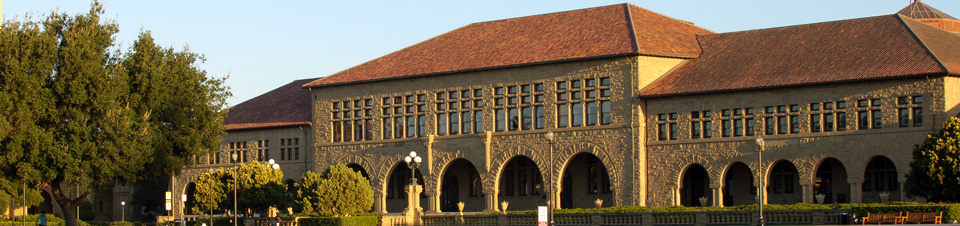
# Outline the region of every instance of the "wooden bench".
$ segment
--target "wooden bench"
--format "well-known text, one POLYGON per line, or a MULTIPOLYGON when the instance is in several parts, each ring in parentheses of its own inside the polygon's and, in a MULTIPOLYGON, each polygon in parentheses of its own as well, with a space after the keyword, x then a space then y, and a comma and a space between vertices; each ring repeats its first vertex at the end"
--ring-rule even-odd
POLYGON ((907 214, 901 218, 900 223, 903 224, 923 224, 927 223, 932 224, 942 224, 942 212, 936 213, 913 213, 907 212, 907 214))
POLYGON ((862 224, 899 224, 903 213, 870 213, 868 212, 867 216, 862 218, 863 221, 862 224))

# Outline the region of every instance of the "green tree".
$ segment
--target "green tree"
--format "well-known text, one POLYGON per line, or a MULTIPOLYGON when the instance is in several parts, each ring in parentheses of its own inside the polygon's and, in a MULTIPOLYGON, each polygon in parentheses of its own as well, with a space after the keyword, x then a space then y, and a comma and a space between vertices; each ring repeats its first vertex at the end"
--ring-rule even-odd
POLYGON ((246 164, 242 164, 236 169, 239 175, 237 197, 238 212, 248 209, 255 211, 263 211, 272 206, 281 209, 287 207, 289 202, 289 196, 284 188, 281 181, 284 173, 280 170, 271 168, 268 164, 256 162, 246 164))
MULTIPOLYGON (((127 77, 130 108, 142 114, 150 116, 147 142, 153 150, 150 157, 156 161, 148 161, 145 168, 156 169, 140 174, 143 179, 137 187, 165 188, 166 182, 171 174, 179 172, 183 167, 192 165, 195 156, 204 156, 214 153, 218 148, 219 142, 224 132, 222 122, 226 115, 226 99, 230 94, 224 85, 225 78, 217 79, 210 78, 197 66, 205 60, 202 55, 191 52, 186 48, 182 51, 177 51, 172 48, 157 45, 149 31, 143 31, 123 59, 123 64, 127 77)), ((136 197, 160 197, 166 189, 138 189, 136 197)), ((162 204, 159 199, 152 198, 134 199, 135 204, 158 207, 162 204)))
POLYGON ((44 199, 39 190, 33 189, 29 187, 26 188, 26 201, 25 205, 23 200, 24 196, 23 191, 25 186, 21 183, 12 181, 0 180, 0 204, 0 213, 8 213, 11 201, 16 204, 16 208, 23 206, 34 206, 39 204, 44 201, 44 199))
POLYGON ((309 171, 302 175, 300 180, 295 184, 296 194, 296 203, 301 212, 312 213, 319 209, 320 197, 318 193, 321 187, 323 180, 320 174, 309 171))
POLYGON ((195 200, 196 205, 193 207, 192 211, 196 213, 208 213, 211 209, 215 211, 221 211, 225 208, 222 204, 229 194, 228 191, 232 192, 232 186, 228 189, 227 184, 227 180, 231 175, 222 168, 210 172, 201 174, 196 182, 195 191, 195 200))
POLYGON ((316 192, 319 201, 314 204, 320 213, 329 214, 335 216, 345 216, 369 210, 372 206, 373 202, 373 192, 369 180, 364 177, 358 172, 342 164, 332 166, 325 171, 322 177, 322 181, 319 188, 316 192))
POLYGON ((927 135, 927 139, 922 143, 914 146, 913 154, 914 158, 910 165, 911 170, 907 177, 905 188, 909 195, 924 197, 929 201, 938 202, 960 202, 960 164, 960 119, 952 117, 944 123, 939 131, 927 135))
MULTIPOLYGON (((158 180, 191 164, 193 157, 215 152, 223 132, 221 123, 225 112, 225 100, 229 95, 222 83, 224 79, 209 79, 196 65, 204 59, 198 54, 157 47, 148 33, 144 33, 127 54, 121 54, 113 36, 118 32, 116 24, 101 18, 103 11, 99 3, 93 2, 89 13, 72 16, 61 13, 52 13, 40 22, 6 21, 0 31, 0 110, 4 116, 0 121, 0 178, 12 181, 25 181, 29 188, 44 188, 50 191, 49 195, 61 209, 73 209, 85 202, 93 190, 110 188, 117 182, 136 182, 143 179, 158 180), (68 197, 75 187, 80 189, 79 197, 68 197)), ((63 218, 68 226, 77 225, 75 211, 65 211, 63 218)))

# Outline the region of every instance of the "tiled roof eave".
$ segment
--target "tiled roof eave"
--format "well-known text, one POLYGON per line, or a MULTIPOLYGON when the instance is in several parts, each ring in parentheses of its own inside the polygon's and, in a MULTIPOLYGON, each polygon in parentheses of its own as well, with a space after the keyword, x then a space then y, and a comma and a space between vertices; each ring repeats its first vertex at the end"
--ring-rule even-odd
POLYGON ((226 132, 233 132, 249 130, 270 129, 280 128, 295 127, 307 126, 308 127, 312 126, 312 122, 286 122, 284 123, 254 123, 234 124, 230 124, 224 125, 226 132))
POLYGON ((575 58, 547 61, 534 62, 518 64, 479 68, 450 71, 436 72, 421 74, 409 75, 397 77, 378 79, 374 79, 358 81, 315 85, 305 85, 301 88, 307 89, 316 88, 322 88, 339 86, 357 84, 361 84, 406 79, 424 77, 462 73, 490 70, 503 69, 551 64, 572 62, 611 58, 629 56, 646 56, 670 58, 685 59, 692 59, 698 56, 686 56, 663 54, 631 52, 624 53, 596 56, 575 58))
POLYGON ((706 90, 691 92, 684 92, 646 95, 644 94, 638 95, 637 98, 644 99, 674 97, 715 94, 735 92, 752 91, 787 88, 797 88, 801 87, 834 84, 848 83, 877 81, 892 80, 908 78, 935 77, 945 76, 956 77, 960 77, 960 73, 951 73, 939 72, 937 73, 927 73, 907 75, 883 77, 881 78, 859 79, 839 80, 820 82, 803 83, 768 86, 746 87, 741 88, 729 89, 706 90))

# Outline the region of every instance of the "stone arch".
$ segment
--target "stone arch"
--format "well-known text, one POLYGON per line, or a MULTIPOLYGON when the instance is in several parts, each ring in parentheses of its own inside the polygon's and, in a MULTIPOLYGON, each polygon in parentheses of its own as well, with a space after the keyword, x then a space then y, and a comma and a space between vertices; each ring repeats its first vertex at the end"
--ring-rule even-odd
POLYGON ((744 205, 747 204, 756 203, 755 197, 757 192, 754 171, 751 170, 748 164, 740 161, 735 161, 727 164, 724 168, 724 174, 717 180, 721 189, 721 193, 724 206, 744 205))
POLYGON ((498 199, 502 201, 511 202, 510 209, 519 210, 533 210, 539 205, 546 205, 547 197, 544 180, 546 180, 543 175, 543 166, 527 156, 523 155, 517 155, 505 161, 498 176, 497 187, 493 188, 498 190, 498 199))
POLYGON ((534 161, 541 172, 545 172, 545 168, 541 154, 534 152, 532 147, 523 145, 519 145, 512 148, 507 149, 498 153, 490 161, 489 171, 485 172, 486 174, 481 173, 481 177, 483 181, 483 187, 486 189, 491 189, 497 192, 499 185, 500 175, 506 164, 510 160, 518 156, 524 156, 534 161))
MULTIPOLYGON (((594 206, 592 201, 598 199, 604 200, 605 203, 613 203, 614 192, 615 188, 609 167, 597 156, 590 152, 578 152, 566 158, 559 172, 555 172, 555 175, 564 175, 556 177, 555 188, 560 188, 558 195, 560 196, 559 203, 561 208, 589 208, 594 206), (591 167, 589 161, 596 159, 598 168, 587 168, 585 171, 568 172, 574 167, 584 166, 591 167), (599 171, 602 170, 603 177, 596 177, 598 184, 589 184, 591 176, 598 176, 594 172, 590 172, 591 169, 599 171), (581 180, 588 183, 588 188, 584 191, 582 186, 583 182, 573 182, 578 178, 583 179, 585 176, 589 180, 581 180), (572 184, 577 184, 576 188, 566 191, 568 186, 573 187, 572 184), (567 175, 571 176, 570 181, 568 181, 567 175), (588 161, 585 165, 583 161, 588 161), (581 164, 574 166, 575 163, 581 164), (581 191, 574 192, 576 189, 581 191)), ((544 181, 549 181, 545 177, 544 181)))
POLYGON ((711 200, 710 190, 709 186, 711 179, 707 170, 703 165, 696 163, 691 163, 686 165, 680 173, 680 177, 678 181, 680 197, 680 204, 686 206, 704 206, 708 203, 700 203, 699 197, 706 197, 711 200))
POLYGON ((455 203, 462 202, 466 203, 464 211, 480 211, 484 209, 483 184, 483 176, 480 171, 473 162, 465 158, 455 158, 447 162, 439 169, 436 182, 437 207, 439 211, 448 212, 456 212, 457 208, 455 203), (479 186, 477 188, 472 186, 479 186))
MULTIPOLYGON (((553 178, 562 178, 563 173, 569 162, 576 155, 583 153, 588 153, 593 155, 599 159, 602 165, 606 167, 608 176, 610 181, 611 190, 613 190, 613 196, 616 197, 621 194, 622 182, 622 176, 623 162, 619 159, 611 158, 608 150, 603 149, 602 146, 595 143, 583 141, 579 141, 572 145, 561 147, 559 154, 555 153, 554 159, 560 159, 563 161, 556 161, 552 167, 559 170, 554 171, 553 178)), ((555 180, 551 186, 559 188, 561 180, 555 180)), ((544 175, 549 175, 549 167, 545 171, 544 175)), ((619 203, 615 203, 612 205, 619 205, 619 203)), ((554 150, 557 150, 555 145, 554 150)))
MULTIPOLYGON (((433 163, 428 173, 431 179, 427 179, 426 185, 423 190, 428 193, 439 193, 440 189, 439 185, 441 183, 443 174, 452 163, 458 159, 463 159, 471 163, 476 167, 475 161, 466 156, 462 151, 458 150, 453 152, 440 152, 434 151, 432 158, 433 163)), ((486 172, 480 171, 480 168, 477 168, 480 176, 482 182, 486 176, 486 172)), ((484 188, 487 184, 483 184, 484 188)), ((481 160, 476 162, 482 162, 481 160)))
MULTIPOLYGON (((374 178, 382 179, 384 175, 371 175, 371 173, 376 173, 375 169, 377 169, 372 163, 362 156, 351 154, 347 154, 338 159, 337 163, 348 165, 354 164, 360 167, 364 170, 363 173, 367 174, 367 175, 375 192, 378 188, 378 187, 382 181, 371 179, 374 178)), ((322 172, 327 169, 317 169, 322 172)))
POLYGON ((860 173, 853 173, 862 176, 863 182, 861 188, 863 203, 890 201, 898 201, 902 200, 902 184, 899 180, 902 169, 910 168, 902 166, 898 167, 894 161, 885 155, 875 155, 868 159, 862 168, 860 173), (885 201, 883 195, 885 194, 887 196, 885 201))
POLYGON ((766 170, 763 183, 765 186, 764 195, 765 203, 776 204, 786 204, 803 202, 803 197, 802 186, 800 183, 800 174, 795 164, 791 161, 787 159, 779 159, 772 162, 766 170))
POLYGON ((837 159, 832 157, 824 157, 816 165, 811 180, 813 183, 813 201, 819 203, 820 201, 816 199, 816 194, 823 194, 824 198, 823 203, 844 203, 849 200, 850 192, 850 186, 848 182, 848 172, 844 163, 837 159))

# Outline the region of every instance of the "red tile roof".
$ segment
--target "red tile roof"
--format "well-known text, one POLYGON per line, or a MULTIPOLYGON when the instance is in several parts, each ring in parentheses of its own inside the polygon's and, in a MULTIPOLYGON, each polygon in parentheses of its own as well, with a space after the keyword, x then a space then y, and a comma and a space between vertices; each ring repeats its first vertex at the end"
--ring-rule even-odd
POLYGON ((302 85, 317 79, 303 79, 294 81, 230 108, 227 116, 224 121, 225 130, 229 131, 283 127, 296 126, 311 126, 311 94, 309 90, 302 88, 302 85))
POLYGON ((708 30, 629 4, 614 5, 471 24, 340 72, 309 83, 304 87, 315 87, 384 80, 476 70, 535 64, 631 54, 640 54, 687 58, 695 57, 700 53, 694 35, 714 33, 708 30))
POLYGON ((640 97, 669 96, 828 83, 932 75, 960 75, 960 52, 956 51, 960 44, 960 36, 948 32, 899 15, 890 15, 785 27, 698 36, 703 51, 700 57, 690 61, 664 76, 641 93, 640 97))

